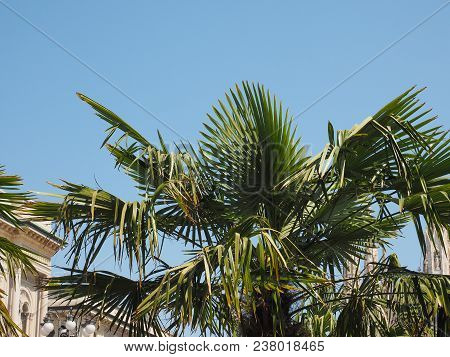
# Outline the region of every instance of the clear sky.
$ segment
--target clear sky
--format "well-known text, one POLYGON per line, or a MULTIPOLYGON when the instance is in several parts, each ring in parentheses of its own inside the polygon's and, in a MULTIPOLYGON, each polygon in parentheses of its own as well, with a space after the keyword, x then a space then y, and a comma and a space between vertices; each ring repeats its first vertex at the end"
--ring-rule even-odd
MULTIPOLYGON (((308 1, 66 1, 26 1, 0 0, 0 163, 6 165, 8 172, 22 175, 27 189, 47 192, 52 190, 45 182, 63 179, 95 186, 95 179, 106 189, 126 199, 136 197, 130 180, 113 169, 113 161, 99 147, 104 137, 105 124, 96 118, 89 107, 77 99, 75 92, 79 91, 97 100, 116 112, 152 140, 156 140, 156 129, 160 129, 167 141, 185 139, 195 141, 209 110, 230 86, 243 80, 261 82, 280 98, 294 115, 310 108, 296 119, 303 142, 310 145, 314 153, 320 150, 327 139, 327 121, 332 121, 336 130, 348 128, 375 112, 381 106, 412 85, 430 87, 422 96, 440 117, 440 123, 449 127, 450 109, 449 92, 450 6, 445 6, 428 20, 424 21, 447 2, 440 0, 418 1, 308 1), (310 107, 319 98, 345 79, 343 84, 310 107), (366 63, 364 68, 348 77, 366 63), (52 40, 44 36, 38 29, 47 34, 52 40), (162 125, 150 113, 168 126, 162 125)), ((394 246, 403 263, 414 269, 420 264, 420 254, 414 231, 409 228, 394 246)), ((55 264, 64 265, 64 256, 60 252, 54 260, 55 264)), ((114 268, 111 259, 99 268, 114 268)))

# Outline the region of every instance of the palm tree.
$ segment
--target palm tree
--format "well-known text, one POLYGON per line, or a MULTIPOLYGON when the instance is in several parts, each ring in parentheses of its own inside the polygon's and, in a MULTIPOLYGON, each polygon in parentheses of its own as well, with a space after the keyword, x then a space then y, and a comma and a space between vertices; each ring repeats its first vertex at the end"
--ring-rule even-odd
POLYGON ((344 273, 349 266, 363 260, 368 249, 377 248, 385 250, 408 222, 414 222, 419 243, 424 251, 427 228, 437 231, 434 241, 446 239, 443 232, 449 228, 450 155, 448 133, 438 126, 416 97, 422 90, 410 89, 350 130, 335 130, 332 124, 328 125, 329 141, 319 153, 311 156, 297 135, 292 116, 264 87, 244 82, 226 95, 212 111, 196 146, 184 143, 169 148, 160 135, 158 144, 151 143, 116 114, 84 95, 78 94, 109 125, 103 145, 111 154, 117 167, 132 179, 140 195, 135 201, 126 201, 104 190, 65 181, 55 186, 62 191, 59 202, 38 202, 33 207, 33 215, 38 219, 55 221, 69 243, 70 275, 51 279, 46 287, 55 297, 68 300, 82 298, 78 313, 83 314, 98 308, 100 317, 114 311, 117 324, 127 327, 130 335, 144 336, 169 331, 177 336, 192 328, 205 335, 278 336, 321 335, 431 335, 440 315, 440 332, 449 319, 450 307, 448 297, 449 277, 413 272, 401 267, 394 255, 386 257, 354 276, 346 277, 344 273), (117 264, 127 263, 130 272, 136 272, 136 280, 104 271, 90 270, 100 251, 112 248, 117 264), (165 239, 177 241, 190 248, 182 265, 170 266, 162 259, 165 239), (412 316, 422 324, 411 327, 408 318, 412 316))
MULTIPOLYGON (((17 192, 22 183, 21 178, 17 176, 12 176, 6 175, 4 168, 0 165, 0 218, 19 228, 20 224, 19 218, 17 214, 23 207, 30 198, 30 194, 23 192, 17 192)), ((30 256, 28 251, 16 245, 5 238, 0 236, 0 275, 4 278, 8 277, 14 281, 15 276, 14 272, 21 268, 25 272, 34 273, 36 271, 33 265, 34 259, 30 256)), ((2 300, 6 295, 5 291, 0 289, 0 336, 13 336, 24 335, 20 328, 15 324, 10 315, 5 304, 2 300)))

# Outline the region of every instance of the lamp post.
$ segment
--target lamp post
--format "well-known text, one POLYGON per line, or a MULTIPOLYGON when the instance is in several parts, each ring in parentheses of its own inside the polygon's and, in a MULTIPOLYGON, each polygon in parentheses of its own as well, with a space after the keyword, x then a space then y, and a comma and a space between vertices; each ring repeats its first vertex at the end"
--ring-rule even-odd
MULTIPOLYGON (((45 316, 44 321, 41 325, 41 335, 47 337, 54 337, 55 335, 58 337, 75 337, 79 336, 86 337, 92 337, 96 331, 96 327, 95 322, 91 319, 86 319, 84 323, 77 323, 77 322, 71 312, 67 316, 65 322, 60 322, 60 327, 58 328, 57 335, 54 333, 55 328, 53 323, 53 319, 50 318, 48 314, 45 316)), ((59 321, 59 317, 57 316, 57 317, 59 321)))
POLYGON ((68 316, 67 314, 66 324, 65 322, 65 327, 66 327, 68 331, 73 332, 77 327, 76 320, 75 322, 74 317, 70 312, 68 316))
POLYGON ((44 321, 41 325, 41 330, 40 328, 41 335, 45 336, 46 337, 51 334, 54 330, 53 320, 48 317, 48 315, 44 317, 44 321))
POLYGON ((87 320, 82 329, 82 336, 86 337, 90 337, 95 333, 96 329, 96 327, 92 320, 87 320))

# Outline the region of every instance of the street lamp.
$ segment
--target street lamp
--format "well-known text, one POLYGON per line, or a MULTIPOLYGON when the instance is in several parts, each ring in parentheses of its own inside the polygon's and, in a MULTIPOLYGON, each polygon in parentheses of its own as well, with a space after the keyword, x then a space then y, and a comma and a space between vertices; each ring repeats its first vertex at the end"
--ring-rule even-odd
POLYGON ((96 326, 95 325, 92 321, 93 320, 88 320, 82 331, 83 331, 83 335, 86 337, 88 337, 94 334, 96 330, 96 326))
POLYGON ((67 330, 71 332, 75 330, 77 326, 75 319, 74 321, 74 317, 70 312, 69 314, 66 321, 65 326, 67 329, 67 330))
MULTIPOLYGON (((80 320, 79 325, 72 314, 71 309, 65 320, 67 321, 59 321, 59 317, 56 313, 56 316, 59 322, 58 325, 60 326, 57 332, 57 336, 62 337, 72 337, 77 336, 88 337, 92 337, 96 330, 96 326, 94 321, 89 318, 82 324, 80 320)), ((55 333, 51 334, 55 329, 52 318, 51 320, 48 314, 44 317, 44 321, 41 325, 41 335, 43 336, 50 337, 55 335, 55 333)))
POLYGON ((51 319, 47 316, 44 318, 44 322, 40 325, 42 325, 40 331, 43 336, 48 336, 53 330, 54 332, 54 326, 51 319))

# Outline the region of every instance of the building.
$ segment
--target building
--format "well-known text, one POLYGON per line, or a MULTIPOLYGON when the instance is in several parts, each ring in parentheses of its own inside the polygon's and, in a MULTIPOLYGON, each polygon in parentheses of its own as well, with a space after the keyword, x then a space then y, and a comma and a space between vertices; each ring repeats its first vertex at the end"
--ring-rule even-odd
MULTIPOLYGON (((378 262, 378 248, 368 248, 363 261, 360 261, 356 264, 348 263, 346 269, 344 269, 343 276, 344 279, 350 279, 354 277, 361 272, 369 272, 373 270, 374 264, 378 262)), ((350 287, 353 283, 349 281, 348 284, 350 287)))
POLYGON ((450 275, 450 249, 449 232, 445 231, 443 234, 443 245, 437 237, 437 232, 433 232, 436 237, 434 245, 429 238, 428 233, 426 236, 426 252, 423 265, 423 272, 431 274, 437 274, 450 275))
POLYGON ((19 270, 13 273, 15 278, 15 282, 0 275, 0 288, 7 294, 2 298, 9 311, 14 322, 29 336, 40 336, 40 325, 47 313, 48 309, 48 300, 47 293, 39 290, 37 287, 41 279, 49 278, 51 275, 51 259, 61 247, 62 241, 51 233, 50 225, 33 223, 26 221, 22 222, 20 229, 11 224, 4 219, 0 219, 0 236, 4 237, 19 246, 25 248, 31 252, 31 256, 36 259, 35 267, 37 271, 37 275, 25 274, 19 270))
MULTIPOLYGON (((100 320, 94 316, 95 310, 91 316, 73 317, 72 310, 76 311, 75 305, 81 301, 62 302, 49 298, 47 292, 38 289, 39 282, 51 276, 51 258, 61 249, 63 241, 51 233, 51 224, 34 223, 27 221, 22 222, 19 229, 5 220, 0 218, 0 236, 31 252, 31 256, 36 260, 35 266, 37 274, 25 274, 19 270, 14 273, 14 280, 10 279, 8 274, 4 277, 0 274, 0 289, 4 291, 3 301, 15 323, 29 336, 33 337, 42 336, 68 336, 95 337, 118 336, 128 336, 127 328, 110 328, 114 317, 110 315, 105 316, 100 320), (42 328, 46 321, 53 329, 48 333, 44 333, 42 328), (88 334, 89 329, 94 332, 88 334)), ((150 331, 150 335, 154 334, 150 331)))
MULTIPOLYGON (((423 263, 423 273, 434 274, 450 275, 450 248, 449 231, 443 231, 443 243, 438 239, 436 230, 432 233, 436 237, 434 245, 430 238, 430 233, 427 232, 425 239, 426 254, 423 263)), ((370 272, 372 263, 377 262, 378 260, 378 248, 369 248, 364 260, 363 269, 370 272)), ((350 278, 355 276, 357 272, 361 267, 354 264, 348 264, 348 268, 344 270, 343 278, 350 278)))

